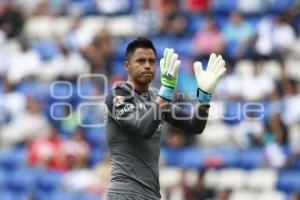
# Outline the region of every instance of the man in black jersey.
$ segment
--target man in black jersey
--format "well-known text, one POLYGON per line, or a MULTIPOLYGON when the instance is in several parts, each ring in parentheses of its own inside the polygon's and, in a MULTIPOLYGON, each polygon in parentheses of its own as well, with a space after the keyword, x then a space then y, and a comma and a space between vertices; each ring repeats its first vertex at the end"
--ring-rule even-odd
POLYGON ((130 43, 127 47, 124 65, 128 73, 128 78, 127 82, 116 86, 109 92, 105 100, 108 110, 106 129, 106 135, 112 166, 111 179, 106 199, 109 200, 123 200, 127 199, 134 200, 157 200, 161 198, 160 193, 158 167, 160 148, 161 124, 165 121, 192 134, 199 134, 204 130, 208 114, 209 104, 214 90, 221 77, 225 72, 225 63, 221 56, 211 55, 206 72, 202 70, 202 66, 200 62, 195 62, 194 67, 196 78, 198 83, 197 98, 199 101, 193 114, 171 103, 174 88, 176 87, 178 69, 180 62, 177 55, 173 49, 166 48, 163 57, 160 62, 160 67, 161 73, 160 78, 162 87, 158 90, 149 86, 155 75, 156 55, 156 50, 151 41, 145 38, 138 38, 130 43))

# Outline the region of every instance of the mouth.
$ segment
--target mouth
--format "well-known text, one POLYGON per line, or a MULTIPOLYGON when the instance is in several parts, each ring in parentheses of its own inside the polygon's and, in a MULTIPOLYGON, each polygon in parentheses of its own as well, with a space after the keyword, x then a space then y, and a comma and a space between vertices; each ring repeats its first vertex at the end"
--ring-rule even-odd
POLYGON ((154 73, 148 72, 142 72, 141 75, 144 76, 151 76, 152 78, 153 74, 154 73))

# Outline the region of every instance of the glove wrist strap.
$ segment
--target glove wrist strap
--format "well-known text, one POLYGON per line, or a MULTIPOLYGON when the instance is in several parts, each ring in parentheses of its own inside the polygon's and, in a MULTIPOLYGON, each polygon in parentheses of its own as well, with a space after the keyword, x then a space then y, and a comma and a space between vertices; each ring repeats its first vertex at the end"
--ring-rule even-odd
POLYGON ((212 98, 212 94, 210 94, 206 92, 205 92, 199 88, 197 90, 197 98, 199 102, 208 104, 211 100, 212 98))
POLYGON ((172 88, 162 85, 160 88, 158 95, 163 98, 169 101, 171 101, 173 97, 173 94, 174 88, 172 88))

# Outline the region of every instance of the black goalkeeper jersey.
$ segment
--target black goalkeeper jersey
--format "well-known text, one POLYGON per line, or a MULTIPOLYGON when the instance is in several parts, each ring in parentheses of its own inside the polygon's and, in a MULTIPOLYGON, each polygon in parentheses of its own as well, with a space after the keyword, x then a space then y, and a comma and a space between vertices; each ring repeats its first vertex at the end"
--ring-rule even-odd
POLYGON ((200 133, 204 130, 208 116, 207 112, 197 108, 193 114, 177 106, 172 105, 165 109, 161 109, 155 102, 157 96, 158 90, 150 87, 148 93, 144 93, 140 94, 133 90, 129 84, 124 83, 117 86, 110 91, 107 96, 105 102, 107 106, 108 110, 106 129, 106 137, 112 165, 111 179, 108 192, 127 194, 134 194, 146 199, 153 200, 161 199, 160 192, 158 167, 160 150, 161 124, 165 121, 189 133, 200 133))

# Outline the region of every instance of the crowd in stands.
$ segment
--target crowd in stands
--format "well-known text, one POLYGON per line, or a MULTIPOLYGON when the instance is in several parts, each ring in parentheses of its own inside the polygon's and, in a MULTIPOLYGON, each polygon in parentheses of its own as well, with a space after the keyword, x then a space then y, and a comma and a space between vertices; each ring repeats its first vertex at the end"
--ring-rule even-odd
MULTIPOLYGON (((198 89, 191 64, 198 59, 206 65, 210 52, 222 54, 226 61, 227 73, 217 88, 211 106, 208 124, 202 135, 193 135, 165 124, 162 138, 161 161, 162 194, 164 200, 192 200, 279 199, 300 200, 300 38, 300 1, 295 0, 92 0, 0 0, 0 200, 32 199, 75 200, 87 200, 102 199, 109 183, 110 163, 105 142, 105 131, 103 126, 105 122, 103 102, 106 92, 114 83, 126 80, 126 72, 123 66, 125 49, 128 42, 141 35, 152 39, 158 51, 157 60, 161 58, 164 47, 172 47, 177 51, 182 62, 180 67, 176 98, 178 102, 195 102, 192 94, 198 89), (262 176, 272 178, 260 179, 271 184, 252 184, 251 179, 260 170, 265 170, 262 176)), ((159 76, 156 76, 152 86, 160 86, 159 76)))

